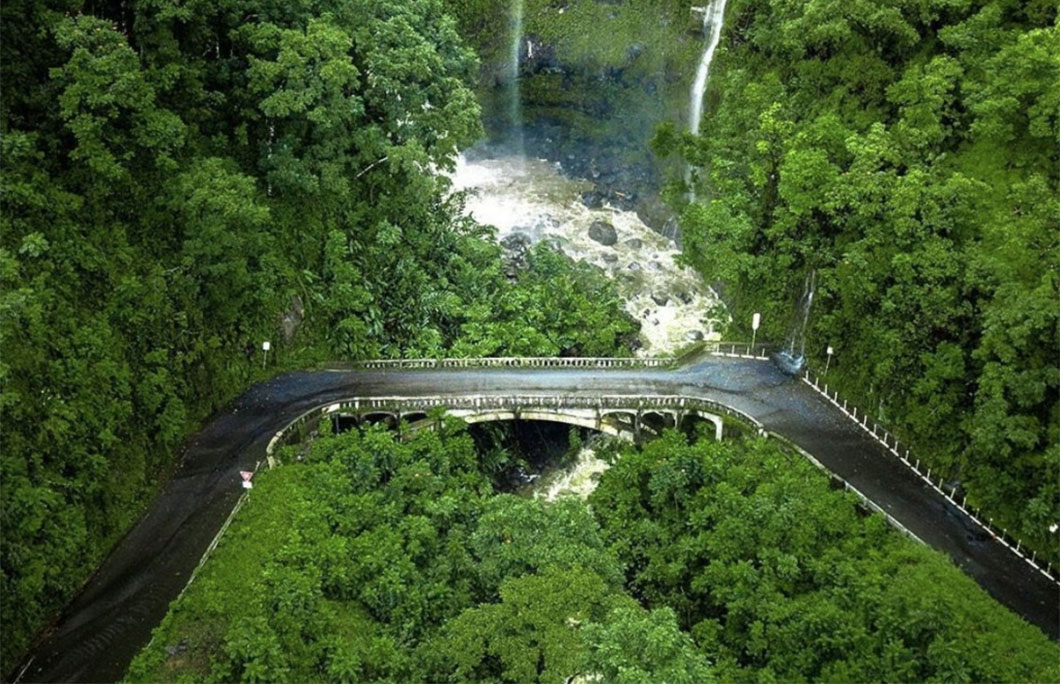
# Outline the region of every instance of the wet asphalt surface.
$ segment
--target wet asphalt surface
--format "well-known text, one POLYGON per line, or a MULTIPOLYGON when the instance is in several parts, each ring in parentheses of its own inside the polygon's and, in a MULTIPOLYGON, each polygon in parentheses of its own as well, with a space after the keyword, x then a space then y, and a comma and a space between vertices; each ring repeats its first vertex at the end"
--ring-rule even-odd
POLYGON ((710 399, 743 411, 815 456, 826 467, 855 486, 918 537, 947 555, 996 599, 1056 640, 1060 637, 1060 587, 990 538, 983 539, 982 530, 812 389, 766 362, 715 357, 677 370, 514 369, 395 370, 294 372, 254 386, 190 440, 177 471, 140 521, 116 547, 14 674, 32 659, 20 682, 111 682, 119 680, 185 584, 242 491, 238 471, 251 469, 263 457, 270 437, 299 414, 317 406, 350 397, 491 394, 673 394, 710 399))

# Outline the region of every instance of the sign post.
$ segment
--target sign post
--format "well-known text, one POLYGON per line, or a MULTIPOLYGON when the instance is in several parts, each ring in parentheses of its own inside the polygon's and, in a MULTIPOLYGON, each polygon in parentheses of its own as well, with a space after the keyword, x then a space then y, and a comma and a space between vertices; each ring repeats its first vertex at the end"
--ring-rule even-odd
POLYGON ((253 486, 251 481, 254 474, 254 472, 250 471, 239 471, 242 479, 242 485, 244 489, 252 489, 253 486))
POLYGON ((826 351, 827 356, 825 372, 827 374, 831 359, 834 353, 833 347, 829 344, 826 351))
POLYGON ((267 361, 267 356, 270 349, 271 345, 270 341, 263 341, 262 345, 262 349, 264 354, 263 359, 263 370, 265 369, 267 361))
POLYGON ((754 355, 754 349, 757 331, 760 325, 761 319, 761 313, 754 313, 752 319, 752 336, 751 349, 750 351, 751 355, 754 355))

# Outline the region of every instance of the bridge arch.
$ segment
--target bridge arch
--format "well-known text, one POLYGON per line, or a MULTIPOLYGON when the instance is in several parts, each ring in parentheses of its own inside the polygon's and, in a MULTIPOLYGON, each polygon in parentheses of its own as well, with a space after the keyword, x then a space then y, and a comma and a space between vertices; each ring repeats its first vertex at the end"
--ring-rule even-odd
POLYGON ((461 419, 470 424, 489 422, 515 420, 532 420, 554 422, 582 427, 630 441, 635 439, 635 428, 627 428, 604 421, 598 411, 571 409, 534 409, 524 410, 478 409, 464 410, 456 409, 446 411, 446 414, 461 419))

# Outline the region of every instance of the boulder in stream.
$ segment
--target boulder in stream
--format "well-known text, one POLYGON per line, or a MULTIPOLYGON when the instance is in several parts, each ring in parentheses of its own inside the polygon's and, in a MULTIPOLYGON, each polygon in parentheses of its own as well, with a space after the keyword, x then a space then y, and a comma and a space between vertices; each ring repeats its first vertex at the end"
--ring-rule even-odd
POLYGON ((532 242, 529 236, 521 232, 515 232, 500 240, 500 244, 505 251, 502 258, 505 275, 510 278, 514 278, 518 271, 526 270, 529 266, 527 254, 532 242))
POLYGON ((617 242, 617 233, 614 227, 610 222, 603 220, 596 220, 591 224, 588 234, 591 239, 605 246, 614 246, 617 242))

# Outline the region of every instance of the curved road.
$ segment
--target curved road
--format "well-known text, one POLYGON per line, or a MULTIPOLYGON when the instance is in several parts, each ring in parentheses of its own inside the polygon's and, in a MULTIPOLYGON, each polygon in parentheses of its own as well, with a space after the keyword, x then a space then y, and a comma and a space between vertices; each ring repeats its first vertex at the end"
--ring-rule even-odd
POLYGON ((293 418, 311 408, 347 397, 489 394, 675 394, 706 398, 734 407, 758 419, 767 429, 789 438, 874 501, 918 537, 948 555, 995 598, 1056 639, 1060 636, 1060 588, 993 540, 812 389, 766 362, 713 357, 676 370, 498 369, 324 371, 289 373, 252 387, 192 439, 176 473, 142 519, 119 544, 30 655, 32 660, 21 679, 26 682, 112 682, 121 678, 133 656, 149 641, 151 629, 160 622, 241 493, 239 471, 252 468, 263 456, 269 439, 293 418))

